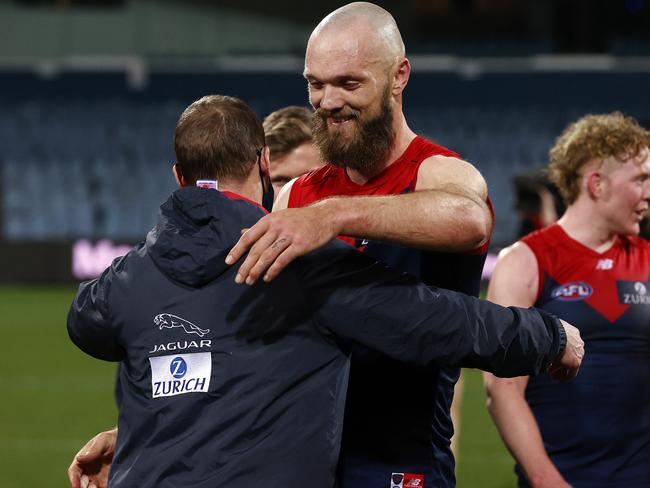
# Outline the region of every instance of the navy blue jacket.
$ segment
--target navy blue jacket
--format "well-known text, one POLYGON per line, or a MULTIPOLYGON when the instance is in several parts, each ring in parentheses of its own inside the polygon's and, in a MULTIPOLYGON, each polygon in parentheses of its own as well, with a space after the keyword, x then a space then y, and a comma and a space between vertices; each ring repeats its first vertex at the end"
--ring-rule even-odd
POLYGON ((420 365, 435 363, 481 368, 503 376, 537 374, 545 370, 565 345, 564 330, 553 316, 531 309, 506 308, 450 291, 428 288, 411 276, 395 271, 342 243, 333 243, 294 262, 272 282, 249 287, 233 283, 237 266, 227 267, 223 260, 240 235, 240 229, 254 224, 264 211, 248 201, 213 190, 186 188, 177 191, 161 207, 160 219, 143 244, 115 262, 98 279, 81 284, 67 319, 70 338, 89 355, 109 361, 122 361, 119 378, 122 391, 117 448, 110 476, 110 487, 172 487, 215 488, 219 486, 329 488, 334 485, 348 375, 349 349, 360 344, 402 361, 420 365))

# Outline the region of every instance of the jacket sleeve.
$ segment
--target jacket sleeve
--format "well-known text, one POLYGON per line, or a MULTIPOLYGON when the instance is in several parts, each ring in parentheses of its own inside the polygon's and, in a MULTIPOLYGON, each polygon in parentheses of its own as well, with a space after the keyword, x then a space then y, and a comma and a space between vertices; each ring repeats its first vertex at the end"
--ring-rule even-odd
POLYGON ((429 363, 444 365, 480 368, 500 376, 514 376, 536 374, 546 371, 551 363, 564 349, 566 338, 563 327, 557 318, 535 309, 507 308, 453 291, 428 287, 410 275, 395 271, 347 246, 331 245, 304 257, 301 270, 305 290, 319 325, 327 333, 351 345, 358 344, 377 350, 397 360, 425 365, 429 363))
POLYGON ((118 341, 118 332, 111 321, 110 312, 110 307, 108 298, 112 282, 115 278, 113 267, 108 267, 98 279, 85 282, 80 284, 77 294, 69 310, 67 321, 68 334, 73 342, 83 351, 96 358, 108 361, 121 361, 124 356, 124 351, 118 341))

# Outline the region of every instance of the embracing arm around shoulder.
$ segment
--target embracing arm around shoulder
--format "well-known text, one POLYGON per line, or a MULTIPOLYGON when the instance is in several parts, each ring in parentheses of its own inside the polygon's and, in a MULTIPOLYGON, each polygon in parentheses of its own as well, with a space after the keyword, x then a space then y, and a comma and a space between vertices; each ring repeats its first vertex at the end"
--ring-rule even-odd
POLYGON ((298 262, 308 310, 316 317, 318 324, 343 341, 374 349, 401 361, 426 365, 431 363, 481 368, 502 376, 543 373, 562 350, 562 325, 554 317, 533 309, 506 308, 456 292, 428 287, 411 275, 398 272, 342 243, 333 243, 302 258, 298 262))
MULTIPOLYGON (((505 444, 513 456, 522 467, 531 485, 536 488, 545 487, 569 487, 546 453, 540 431, 532 412, 525 399, 525 392, 529 377, 523 376, 512 378, 498 378, 489 373, 484 373, 484 380, 486 389, 488 409, 505 444)), ((488 300, 506 306, 512 305, 524 307, 530 307, 535 303, 538 290, 538 269, 536 257, 526 244, 519 242, 501 252, 488 288, 488 300)))
POLYGON ((280 193, 272 214, 267 215, 245 233, 231 251, 226 262, 235 263, 248 250, 248 255, 240 267, 238 281, 252 284, 262 277, 267 281, 271 280, 292 260, 321 246, 340 235, 347 235, 391 242, 409 246, 449 251, 463 251, 477 248, 488 240, 492 231, 493 219, 487 204, 487 187, 482 175, 470 164, 456 158, 436 156, 424 161, 420 167, 415 193, 385 196, 349 197, 344 196, 328 198, 303 208, 286 208, 292 182, 286 185, 280 193))

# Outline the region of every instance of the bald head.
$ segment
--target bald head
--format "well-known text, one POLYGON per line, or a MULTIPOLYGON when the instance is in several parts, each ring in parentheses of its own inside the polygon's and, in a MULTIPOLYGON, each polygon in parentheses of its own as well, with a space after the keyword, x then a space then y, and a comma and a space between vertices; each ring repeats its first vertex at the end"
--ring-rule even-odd
POLYGON ((351 50, 363 55, 370 62, 379 62, 383 64, 393 65, 397 60, 405 56, 405 48, 397 25, 391 14, 384 9, 374 4, 366 2, 355 2, 335 10, 323 19, 314 30, 309 40, 307 51, 322 43, 338 45, 342 49, 351 50))
POLYGON ((377 169, 385 166, 393 151, 397 135, 405 139, 414 136, 406 124, 402 108, 402 96, 410 75, 410 65, 404 54, 404 45, 394 19, 386 10, 368 2, 355 2, 336 10, 323 19, 310 36, 306 51, 304 76, 308 84, 310 102, 315 110, 313 126, 314 140, 325 160, 333 164, 338 164, 367 175, 375 174, 377 169))

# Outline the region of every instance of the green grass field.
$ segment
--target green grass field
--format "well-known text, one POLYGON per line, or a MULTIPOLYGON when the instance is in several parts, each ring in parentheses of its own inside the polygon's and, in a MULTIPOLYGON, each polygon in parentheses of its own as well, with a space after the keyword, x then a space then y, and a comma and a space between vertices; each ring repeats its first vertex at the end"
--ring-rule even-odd
POLYGON ((0 295, 1 336, 4 344, 1 364, 0 383, 2 394, 0 405, 0 488, 25 488, 64 487, 68 485, 66 471, 72 457, 93 432, 102 430, 116 422, 116 412, 113 399, 114 365, 94 360, 80 352, 68 339, 65 324, 67 310, 74 294, 74 288, 13 288, 1 287, 0 295))
MULTIPOLYGON (((73 287, 0 287, 0 330, 4 344, 1 361, 0 384, 2 395, 0 405, 0 488, 68 487, 66 471, 73 455, 90 436, 115 424, 116 414, 113 397, 115 366, 89 358, 74 347, 68 338, 65 326, 67 310, 75 291, 73 287)), ((467 370, 463 400, 458 472, 458 488, 502 488, 515 486, 511 460, 500 441, 486 411, 480 372, 467 370)))

